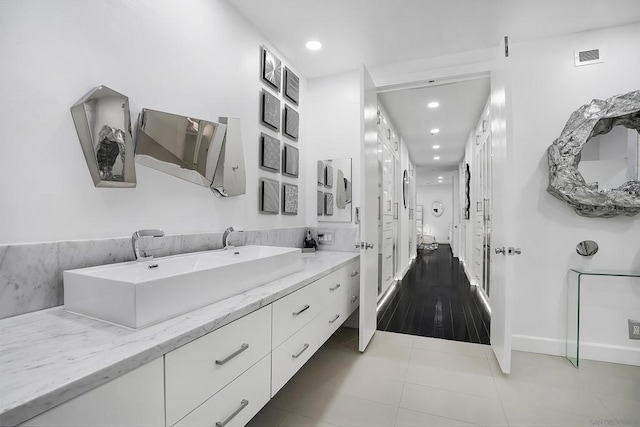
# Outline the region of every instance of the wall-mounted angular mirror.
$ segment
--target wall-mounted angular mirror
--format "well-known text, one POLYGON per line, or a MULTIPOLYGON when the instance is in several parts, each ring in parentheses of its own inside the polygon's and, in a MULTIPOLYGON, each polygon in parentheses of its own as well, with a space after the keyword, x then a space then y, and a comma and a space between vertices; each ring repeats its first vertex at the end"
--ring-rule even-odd
POLYGON ((131 133, 129 102, 127 97, 105 86, 99 86, 86 95, 70 108, 76 129, 91 176, 96 187, 136 187, 136 180, 133 143, 131 133))
POLYGON ((140 115, 135 150, 137 162, 188 181, 204 186, 211 186, 220 156, 226 131, 226 125, 209 121, 147 109, 143 109, 140 115))
POLYGON ((226 126, 226 132, 211 188, 215 195, 226 197, 241 195, 246 193, 246 174, 244 160, 242 139, 240 125, 240 119, 236 118, 220 117, 219 122, 226 126))

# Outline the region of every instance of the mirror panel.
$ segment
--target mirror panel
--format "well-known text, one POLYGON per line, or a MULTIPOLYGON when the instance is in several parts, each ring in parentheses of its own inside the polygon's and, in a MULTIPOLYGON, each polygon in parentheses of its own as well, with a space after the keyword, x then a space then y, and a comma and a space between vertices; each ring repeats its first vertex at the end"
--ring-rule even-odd
POLYGON ((318 185, 317 210, 319 222, 352 222, 352 162, 350 158, 348 159, 335 159, 318 161, 318 185))
POLYGON ((592 138, 583 146, 578 170, 590 187, 596 185, 599 190, 608 190, 615 189, 627 181, 638 180, 638 146, 640 142, 640 135, 637 131, 617 125, 609 133, 596 136, 592 138))
POLYGON ((226 131, 226 125, 189 117, 147 109, 143 109, 140 115, 135 149, 137 161, 141 164, 203 186, 211 186, 219 159, 226 131))
POLYGON ((96 187, 136 187, 136 181, 133 140, 131 134, 129 102, 127 97, 105 86, 99 86, 86 95, 70 108, 76 129, 91 176, 96 187))

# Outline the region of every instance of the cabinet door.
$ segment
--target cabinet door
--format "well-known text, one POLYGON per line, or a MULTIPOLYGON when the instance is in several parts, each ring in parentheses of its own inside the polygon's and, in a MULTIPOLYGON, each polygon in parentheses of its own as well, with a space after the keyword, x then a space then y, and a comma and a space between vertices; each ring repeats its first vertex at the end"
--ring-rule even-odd
POLYGON ((25 422, 20 426, 164 426, 164 388, 163 361, 161 357, 153 361, 81 395, 25 422))

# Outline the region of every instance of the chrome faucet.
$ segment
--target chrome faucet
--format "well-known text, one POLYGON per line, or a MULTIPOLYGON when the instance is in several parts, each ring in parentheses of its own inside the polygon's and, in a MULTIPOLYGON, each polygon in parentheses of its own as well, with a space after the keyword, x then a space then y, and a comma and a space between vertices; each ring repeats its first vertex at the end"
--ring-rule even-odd
MULTIPOLYGON (((223 233, 222 242, 223 240, 223 245, 224 249, 234 248, 233 242, 230 238, 232 232, 237 231, 237 232, 241 232, 243 231, 239 229, 235 229, 233 226, 229 226, 223 233)), ((234 241, 237 242, 241 242, 238 240, 234 241)))
POLYGON ((149 255, 144 251, 139 248, 139 239, 143 237, 163 237, 165 234, 163 230, 157 229, 143 229, 137 231, 133 233, 132 238, 132 244, 135 257, 137 261, 148 261, 153 259, 153 255, 149 255))

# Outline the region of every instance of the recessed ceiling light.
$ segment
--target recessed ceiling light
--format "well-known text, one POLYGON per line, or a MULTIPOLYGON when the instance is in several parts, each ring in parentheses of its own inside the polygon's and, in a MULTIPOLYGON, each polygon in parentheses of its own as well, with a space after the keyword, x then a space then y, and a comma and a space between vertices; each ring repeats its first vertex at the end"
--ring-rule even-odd
POLYGON ((438 156, 434 156, 433 158, 434 160, 438 160, 441 158, 438 156))
POLYGON ((435 129, 431 129, 431 131, 430 131, 432 135, 439 133, 441 131, 437 128, 433 128, 435 129))
POLYGON ((432 148, 435 149, 439 149, 440 147, 440 145, 433 145, 432 148))
POLYGON ((428 108, 432 108, 430 109, 437 108, 439 106, 439 102, 431 102, 427 104, 428 108))
POLYGON ((313 40, 306 42, 306 48, 313 51, 316 51, 322 48, 322 44, 319 41, 313 40))
POLYGON ((438 176, 438 179, 441 180, 444 178, 442 176, 438 176))

